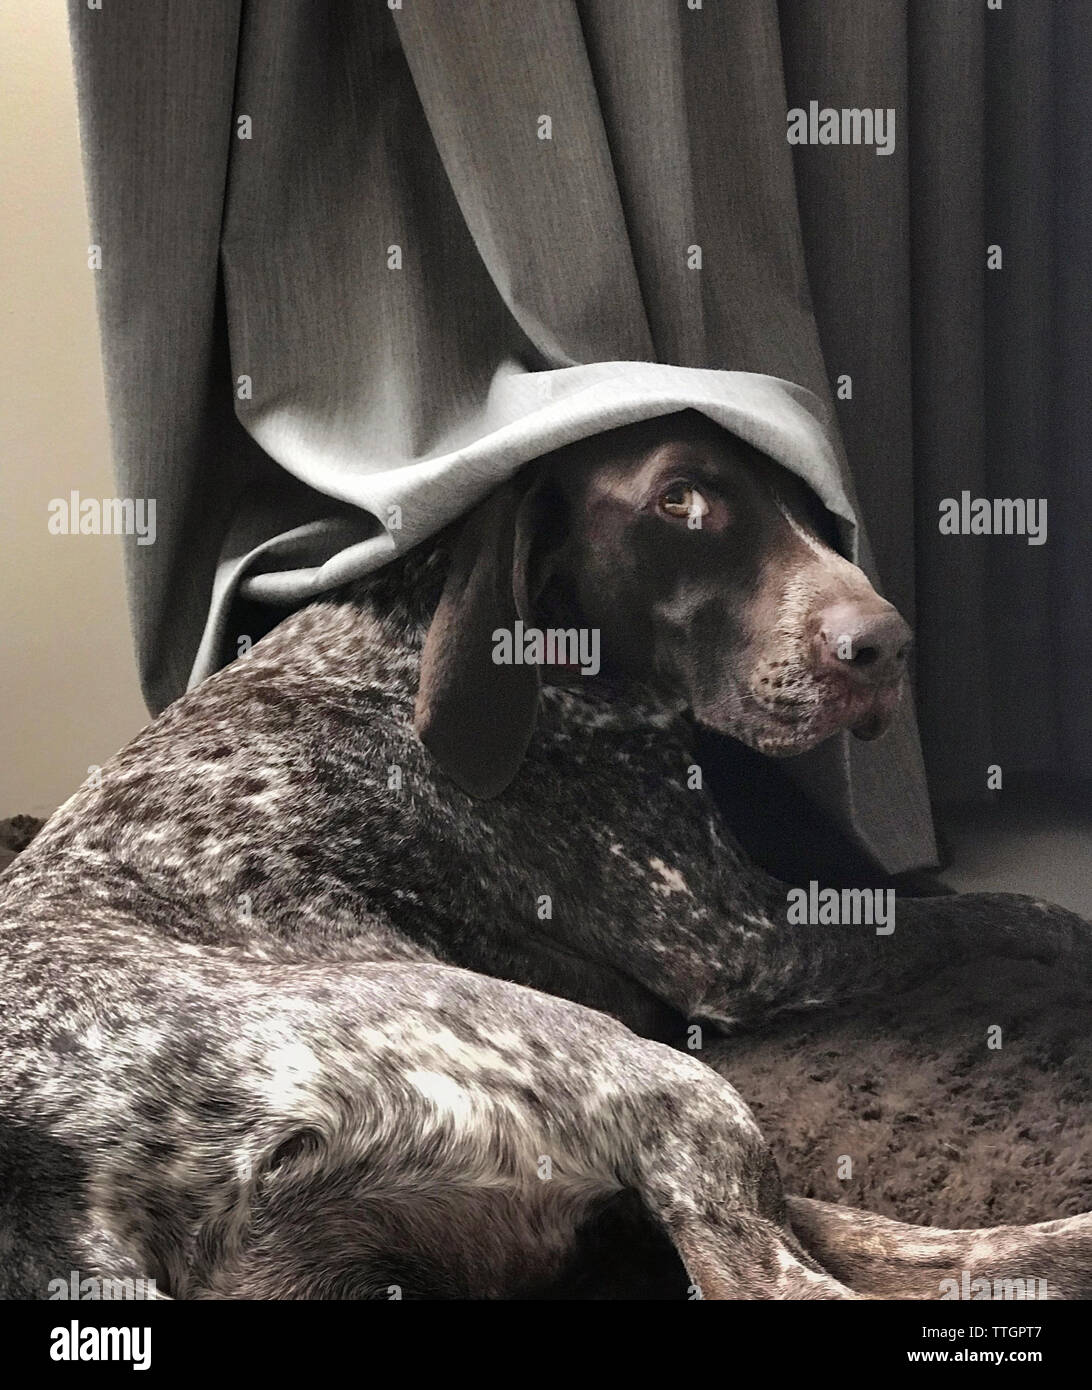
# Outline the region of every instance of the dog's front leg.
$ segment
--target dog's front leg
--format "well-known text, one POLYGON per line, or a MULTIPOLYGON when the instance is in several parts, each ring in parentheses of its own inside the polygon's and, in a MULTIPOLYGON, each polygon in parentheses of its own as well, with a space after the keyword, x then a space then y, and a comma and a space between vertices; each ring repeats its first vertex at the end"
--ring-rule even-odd
POLYGON ((777 932, 783 938, 774 954, 783 971, 781 981, 766 974, 771 985, 768 1001, 777 1007, 832 1002, 868 994, 899 994, 945 969, 995 957, 1064 965, 1078 979, 1092 984, 1092 927, 1080 917, 1059 907, 1026 896, 1007 894, 970 894, 927 898, 892 899, 883 923, 871 919, 825 924, 821 919, 792 924, 787 913, 777 932))
POLYGON ((781 1010, 833 1003, 865 994, 900 994, 950 966, 996 957, 1063 964, 1072 977, 1092 984, 1092 926, 1073 913, 1032 898, 1007 894, 973 894, 889 901, 881 915, 866 912, 861 920, 827 921, 792 896, 794 890, 768 879, 719 913, 694 911, 681 932, 676 923, 670 932, 652 929, 627 943, 632 972, 690 1019, 709 1020, 726 1029, 751 1026, 781 1010))

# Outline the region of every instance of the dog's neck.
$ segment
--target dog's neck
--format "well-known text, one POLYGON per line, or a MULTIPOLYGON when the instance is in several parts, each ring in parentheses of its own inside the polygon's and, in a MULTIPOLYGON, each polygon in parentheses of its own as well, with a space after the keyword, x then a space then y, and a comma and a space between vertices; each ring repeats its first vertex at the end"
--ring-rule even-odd
MULTIPOLYGON (((334 602, 351 604, 380 626, 387 644, 399 647, 417 664, 447 576, 454 533, 450 527, 372 574, 350 584, 333 597, 334 602)), ((566 722, 588 728, 667 728, 679 721, 684 712, 682 701, 670 701, 650 686, 618 681, 604 675, 590 676, 543 667, 543 701, 557 710, 566 722)))

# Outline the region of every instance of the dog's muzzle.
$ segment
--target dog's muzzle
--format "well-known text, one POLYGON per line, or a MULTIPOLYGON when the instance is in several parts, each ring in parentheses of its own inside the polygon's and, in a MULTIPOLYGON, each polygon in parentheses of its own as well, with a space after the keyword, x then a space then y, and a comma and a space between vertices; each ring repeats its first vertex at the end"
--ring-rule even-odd
POLYGON ((820 616, 814 659, 821 678, 837 686, 837 699, 845 703, 845 724, 858 739, 872 740, 887 730, 898 704, 912 638, 911 630, 894 607, 875 595, 859 600, 844 600, 829 606, 820 616))

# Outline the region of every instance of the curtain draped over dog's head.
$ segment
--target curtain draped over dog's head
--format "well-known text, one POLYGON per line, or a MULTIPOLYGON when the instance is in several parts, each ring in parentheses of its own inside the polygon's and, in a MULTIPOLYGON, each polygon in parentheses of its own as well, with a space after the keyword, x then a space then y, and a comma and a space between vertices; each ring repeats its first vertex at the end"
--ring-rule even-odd
MULTIPOLYGON (((852 363, 823 360, 801 242, 776 6, 556 0, 537 5, 409 0, 401 7, 322 0, 177 6, 154 0, 112 0, 99 12, 71 0, 94 243, 102 245, 101 317, 118 471, 126 494, 157 498, 160 535, 155 546, 130 549, 130 587, 146 694, 158 709, 234 653, 258 604, 280 610, 381 564, 458 516, 527 461, 575 439, 642 418, 695 407, 802 476, 842 520, 845 544, 870 573, 874 568, 830 403, 830 380, 852 363)), ((932 861, 933 840, 912 712, 876 746, 839 741, 802 760, 796 774, 893 871, 932 861)), ((869 366, 859 376, 859 407, 890 440, 901 387, 869 366)), ((848 149, 843 156, 880 183, 900 178, 901 158, 848 149)), ((898 559, 886 592, 910 614, 912 569, 898 559)), ((910 526, 909 495, 900 480, 888 499, 910 526)), ((887 361, 893 348, 881 335, 869 349, 887 361)))

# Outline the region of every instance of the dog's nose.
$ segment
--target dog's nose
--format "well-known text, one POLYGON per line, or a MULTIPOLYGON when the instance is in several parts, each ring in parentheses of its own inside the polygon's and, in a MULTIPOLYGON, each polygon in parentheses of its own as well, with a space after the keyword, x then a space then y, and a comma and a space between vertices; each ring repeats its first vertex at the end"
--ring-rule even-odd
POLYGON ((872 602, 844 601, 831 605, 821 615, 818 638, 818 658, 821 669, 837 671, 865 688, 892 684, 901 679, 912 639, 910 627, 891 605, 877 599, 872 602))

